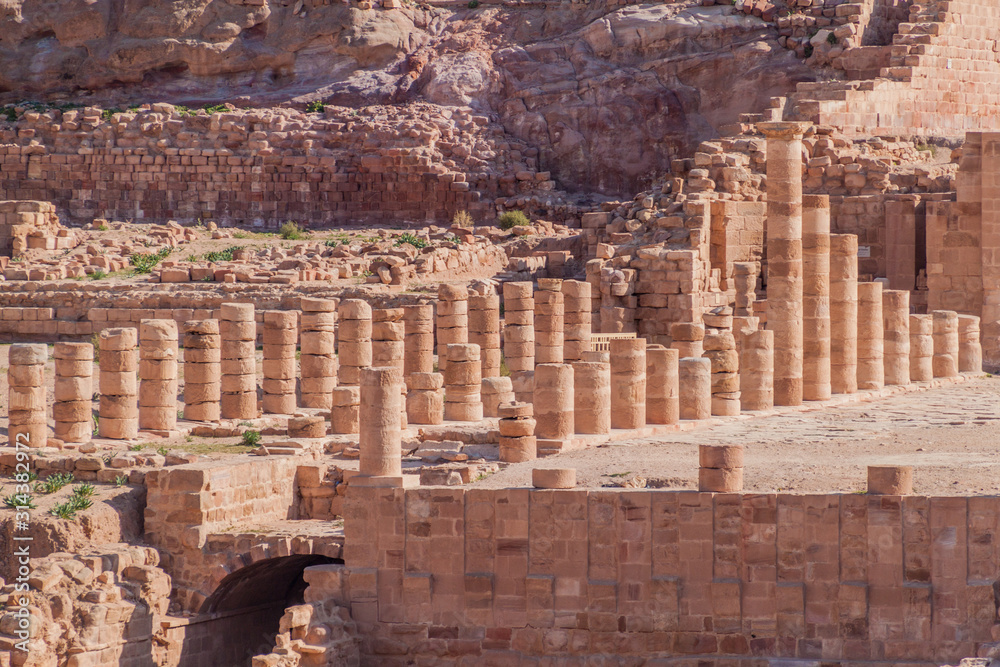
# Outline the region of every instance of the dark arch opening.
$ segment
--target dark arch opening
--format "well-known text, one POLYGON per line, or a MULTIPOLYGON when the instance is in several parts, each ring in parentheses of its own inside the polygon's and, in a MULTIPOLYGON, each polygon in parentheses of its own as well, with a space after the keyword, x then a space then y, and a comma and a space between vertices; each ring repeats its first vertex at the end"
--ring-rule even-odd
POLYGON ((252 656, 272 651, 282 615, 287 607, 303 603, 306 584, 302 574, 307 567, 323 564, 338 564, 344 561, 320 555, 294 555, 258 561, 229 574, 201 606, 198 617, 192 620, 185 637, 180 665, 210 665, 214 667, 250 667, 252 656))

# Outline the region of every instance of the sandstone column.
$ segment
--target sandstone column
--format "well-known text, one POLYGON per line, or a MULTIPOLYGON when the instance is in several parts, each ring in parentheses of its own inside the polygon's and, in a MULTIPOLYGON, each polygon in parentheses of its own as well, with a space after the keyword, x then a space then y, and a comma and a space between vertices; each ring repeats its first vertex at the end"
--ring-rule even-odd
POLYGON ((331 407, 330 411, 331 431, 335 434, 359 434, 361 411, 360 407, 361 397, 361 392, 358 386, 347 385, 334 388, 331 393, 331 407))
POLYGON ((415 373, 434 373, 434 307, 429 304, 404 306, 404 374, 408 376, 415 373))
POLYGON ((701 323, 673 323, 670 328, 672 341, 671 348, 678 350, 679 358, 694 357, 701 357, 704 352, 703 342, 705 335, 705 325, 701 323))
POLYGON ((136 346, 138 342, 138 331, 133 328, 109 328, 102 331, 99 338, 100 359, 99 390, 100 396, 98 433, 101 438, 128 440, 137 438, 138 433, 138 397, 137 374, 138 360, 136 346))
POLYGON ((570 364, 550 363, 536 364, 535 373, 535 388, 534 392, 536 417, 535 439, 557 440, 564 441, 572 438, 574 431, 574 379, 573 368, 570 364))
POLYGON ((634 339, 612 339, 610 343, 611 375, 611 427, 619 429, 641 429, 646 423, 646 342, 642 337, 634 339))
POLYGON ((401 414, 403 407, 401 402, 403 381, 401 368, 395 367, 362 368, 360 377, 361 409, 359 443, 360 456, 359 465, 359 474, 368 477, 401 477, 401 414))
POLYGON ((504 341, 504 360, 513 382, 515 393, 519 401, 530 398, 530 392, 525 390, 530 384, 524 376, 534 370, 535 361, 534 302, 532 284, 528 282, 508 282, 503 284, 504 312, 505 326, 503 331, 504 341))
POLYGON ((677 350, 659 345, 649 345, 646 350, 646 422, 650 424, 676 424, 679 420, 679 386, 678 371, 679 355, 677 350))
POLYGON ((758 124, 758 128, 767 138, 767 220, 766 231, 768 271, 767 294, 767 329, 775 331, 774 352, 774 391, 776 405, 800 405, 803 398, 803 277, 802 254, 803 225, 802 212, 802 136, 809 126, 803 123, 773 122, 758 124))
POLYGON ((296 311, 265 311, 264 316, 263 347, 263 378, 262 382, 263 396, 262 402, 264 414, 293 414, 297 409, 296 390, 296 351, 298 335, 298 319, 296 311))
POLYGON ((611 429, 611 376, 610 363, 579 361, 573 363, 574 389, 574 432, 581 434, 608 434, 611 429))
POLYGON ((302 407, 326 409, 331 407, 332 390, 337 386, 338 364, 335 341, 339 300, 302 297, 300 301, 301 314, 300 333, 300 383, 301 403, 302 407))
POLYGON ((447 348, 448 344, 465 344, 469 343, 468 332, 468 289, 466 285, 454 285, 440 284, 438 291, 437 316, 437 337, 438 365, 440 372, 446 372, 448 360, 447 348))
POLYGON ((403 320, 404 312, 401 308, 373 309, 372 340, 372 351, 373 365, 377 367, 396 366, 404 373, 405 335, 405 324, 403 320))
POLYGON ((756 286, 759 268, 757 262, 735 262, 734 268, 735 303, 734 316, 753 316, 756 297, 756 286))
POLYGON ((446 355, 448 359, 444 374, 445 392, 444 417, 450 421, 481 421, 483 417, 483 407, 481 399, 481 365, 480 352, 477 345, 452 343, 447 346, 446 355))
POLYGON ((94 352, 93 345, 89 343, 57 342, 54 346, 55 370, 55 380, 53 413, 55 425, 54 437, 66 443, 85 443, 91 440, 93 429, 92 409, 93 405, 93 366, 94 352))
POLYGON ((494 293, 482 295, 478 294, 469 296, 468 303, 469 312, 468 319, 469 330, 468 334, 469 342, 480 347, 482 374, 484 379, 500 377, 501 356, 500 333, 500 297, 494 293))
POLYGON ((256 347, 256 326, 253 304, 222 303, 220 310, 220 331, 222 340, 221 383, 221 418, 243 420, 257 418, 256 365, 255 353, 256 347))
POLYGON ((932 380, 934 376, 933 367, 934 345, 933 328, 933 316, 929 314, 922 315, 910 315, 909 319, 910 331, 910 379, 914 382, 924 382, 932 380))
POLYGON ((934 343, 933 362, 933 373, 935 378, 942 377, 953 377, 958 375, 959 350, 958 317, 957 313, 953 311, 936 310, 931 313, 933 317, 933 339, 934 343))
POLYGON ((9 417, 8 436, 10 446, 19 444, 28 447, 46 447, 47 443, 46 389, 44 379, 44 371, 48 356, 47 346, 43 344, 12 344, 9 349, 9 362, 7 375, 9 388, 8 413, 9 417))
MULTIPOLYGON (((564 298, 562 293, 562 280, 539 278, 538 289, 534 295, 535 364, 550 363, 562 364, 563 358, 564 298)), ((536 409, 537 420, 543 421, 541 416, 536 409)))
POLYGON ((532 405, 525 403, 511 403, 500 406, 499 432, 499 460, 505 462, 521 462, 537 459, 537 448, 535 435, 536 421, 532 417, 532 405))
POLYGON ((858 375, 857 384, 859 390, 878 390, 884 386, 884 340, 882 306, 882 284, 875 282, 858 283, 858 316, 857 355, 858 359, 857 370, 858 375))
POLYGON ((770 330, 759 330, 744 336, 740 359, 740 374, 741 406, 743 410, 752 411, 769 410, 774 407, 773 376, 773 344, 774 332, 770 330))
POLYGON ((831 398, 831 365, 830 238, 830 214, 829 197, 825 195, 808 195, 803 198, 803 400, 825 400, 831 398))
POLYGON ((699 445, 699 491, 706 492, 729 493, 740 493, 743 488, 743 445, 699 445))
POLYGON ((143 430, 170 431, 176 429, 177 415, 178 373, 178 328, 175 320, 159 319, 148 319, 140 321, 139 334, 139 375, 141 379, 139 387, 139 428, 143 430))
POLYGON ((711 363, 709 359, 702 357, 697 358, 683 358, 679 360, 679 393, 680 397, 679 406, 680 418, 684 420, 697 420, 710 418, 712 398, 711 391, 711 363))
POLYGON ((908 495, 913 493, 913 466, 867 466, 868 480, 867 493, 871 495, 908 495))
POLYGON ((733 333, 727 332, 706 335, 703 344, 705 348, 704 356, 710 360, 712 373, 712 414, 720 416, 737 416, 740 412, 740 393, 739 360, 733 333))
MULTIPOLYGON (((857 259, 858 245, 856 236, 832 234, 830 238, 831 250, 830 256, 831 368, 831 384, 833 393, 851 394, 857 392, 857 366, 858 270, 857 259)), ((776 356, 775 364, 779 363, 776 356)))
POLYGON ((481 385, 481 396, 483 403, 484 417, 499 417, 498 409, 500 405, 511 402, 515 402, 515 396, 513 390, 513 385, 509 377, 483 377, 481 385))
POLYGON ((592 327, 592 287, 590 283, 582 281, 567 280, 562 283, 562 291, 564 300, 563 356, 565 361, 570 362, 582 360, 584 352, 590 351, 592 327))
POLYGON ((338 331, 339 385, 359 386, 361 377, 361 369, 371 367, 373 362, 372 338, 372 309, 366 301, 359 299, 348 299, 340 302, 338 310, 339 327, 338 331))
POLYGON ((983 369, 982 355, 983 357, 980 335, 980 317, 971 315, 958 315, 959 341, 959 372, 982 373, 983 369))
POLYGON ((883 290, 882 295, 883 328, 884 332, 884 373, 886 385, 906 385, 910 383, 910 365, 909 292, 901 290, 883 290))
POLYGON ((426 372, 408 374, 405 379, 407 388, 406 403, 406 410, 408 422, 413 424, 430 425, 442 424, 444 417, 444 379, 441 373, 426 372))
POLYGON ((192 421, 218 422, 220 418, 221 383, 221 341, 219 321, 213 319, 188 321, 183 324, 184 338, 184 419, 192 421))

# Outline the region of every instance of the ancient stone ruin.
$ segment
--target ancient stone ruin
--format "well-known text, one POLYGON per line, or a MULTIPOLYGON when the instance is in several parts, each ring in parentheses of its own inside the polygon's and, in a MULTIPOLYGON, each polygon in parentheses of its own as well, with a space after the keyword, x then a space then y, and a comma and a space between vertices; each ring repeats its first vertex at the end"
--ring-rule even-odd
POLYGON ((434 665, 1000 667, 1000 364, 1000 4, 995 0, 472 0, 192 0, 186 3, 6 0, 0 13, 0 498, 0 667, 310 667, 434 665))

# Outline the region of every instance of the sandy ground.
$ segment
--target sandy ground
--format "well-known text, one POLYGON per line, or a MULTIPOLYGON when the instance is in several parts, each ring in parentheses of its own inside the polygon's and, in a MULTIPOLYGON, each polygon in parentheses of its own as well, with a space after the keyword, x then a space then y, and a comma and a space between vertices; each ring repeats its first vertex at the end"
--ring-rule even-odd
POLYGON ((841 406, 824 410, 727 422, 687 433, 607 444, 593 449, 568 452, 535 462, 516 464, 474 485, 489 488, 529 486, 532 467, 576 467, 579 487, 619 486, 628 482, 673 489, 697 489, 698 444, 745 444, 744 490, 753 492, 831 493, 864 491, 867 464, 914 465, 914 493, 933 495, 1000 495, 1000 378, 986 377, 953 386, 896 396, 876 402, 841 406))

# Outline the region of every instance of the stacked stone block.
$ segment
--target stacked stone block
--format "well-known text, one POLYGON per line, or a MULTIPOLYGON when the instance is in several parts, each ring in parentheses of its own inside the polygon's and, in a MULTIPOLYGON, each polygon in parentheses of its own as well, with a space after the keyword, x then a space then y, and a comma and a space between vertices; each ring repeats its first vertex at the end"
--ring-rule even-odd
POLYGON ((711 418, 712 392, 711 363, 709 359, 702 357, 690 357, 679 359, 679 389, 680 399, 679 403, 680 419, 685 420, 701 420, 711 418))
POLYGON ((882 284, 876 282, 858 283, 858 305, 857 364, 857 387, 862 390, 878 390, 884 386, 884 339, 882 305, 882 284))
POLYGON ((564 361, 569 362, 579 361, 583 359, 583 354, 590 350, 592 327, 592 288, 590 283, 582 281, 567 280, 562 283, 562 291, 564 303, 563 354, 564 361))
POLYGON ((513 385, 509 377, 483 377, 482 381, 481 394, 483 403, 484 417, 498 417, 498 410, 500 405, 515 401, 513 389, 513 385))
POLYGON ((480 346, 482 373, 484 380, 500 377, 501 357, 500 311, 500 296, 494 293, 470 295, 468 299, 468 337, 469 343, 480 346))
POLYGON ((373 366, 378 367, 396 366, 404 373, 405 340, 405 324, 403 320, 404 312, 402 308, 388 308, 373 310, 372 339, 372 350, 373 366))
POLYGON ((914 382, 927 382, 934 378, 933 358, 934 354, 934 325, 933 316, 929 314, 919 314, 909 316, 910 357, 909 361, 910 379, 914 382))
POLYGON ((444 416, 447 421, 479 421, 483 419, 483 406, 481 398, 481 360, 478 345, 452 343, 447 346, 446 354, 448 362, 444 372, 445 390, 444 416))
POLYGON ((141 379, 139 387, 139 428, 143 430, 170 431, 176 428, 177 416, 178 372, 178 328, 175 320, 157 319, 148 319, 140 321, 139 334, 139 375, 141 379))
POLYGON ((574 379, 573 368, 570 364, 550 363, 536 364, 535 374, 534 407, 537 420, 535 434, 537 439, 564 441, 572 438, 574 431, 574 379))
POLYGON ((358 299, 348 299, 340 302, 338 312, 339 317, 338 356, 340 364, 339 373, 339 384, 343 386, 359 386, 361 375, 361 369, 372 366, 373 358, 372 339, 372 309, 366 301, 358 299))
POLYGON ((403 386, 403 377, 401 367, 386 367, 364 368, 361 372, 361 411, 359 439, 360 460, 359 471, 362 477, 401 477, 401 422, 403 386))
POLYGON ((739 414, 740 408, 739 356, 736 349, 735 338, 731 332, 706 335, 703 344, 705 348, 704 356, 710 360, 712 376, 712 414, 720 416, 734 416, 739 414))
POLYGON ((9 390, 8 398, 9 418, 8 435, 10 444, 31 447, 46 447, 47 439, 46 391, 44 380, 44 371, 48 356, 47 346, 43 344, 12 344, 9 350, 8 380, 9 390))
POLYGON ((183 324, 184 337, 184 418, 193 421, 217 422, 220 418, 221 382, 221 341, 219 320, 189 320, 183 324))
POLYGON ((679 358, 696 357, 701 357, 704 352, 703 342, 706 334, 705 325, 701 323, 673 323, 670 328, 672 341, 671 348, 678 350, 679 358))
POLYGON ((632 339, 611 339, 610 344, 611 386, 611 427, 621 429, 638 429, 646 424, 646 341, 642 337, 632 339))
POLYGON ((332 391, 337 386, 338 370, 335 337, 336 337, 338 300, 303 297, 300 301, 301 314, 300 329, 300 402, 303 407, 326 409, 331 406, 332 391))
POLYGON ((139 415, 137 378, 138 358, 137 352, 138 336, 137 330, 133 328, 110 328, 102 331, 99 338, 100 359, 99 390, 100 396, 98 434, 101 438, 128 440, 135 439, 138 434, 138 419, 139 415))
POLYGON ((699 445, 699 491, 706 492, 729 493, 740 493, 743 489, 743 445, 699 445))
POLYGON ((758 275, 758 264, 754 262, 735 262, 734 267, 735 305, 734 314, 738 316, 748 316, 753 315, 756 298, 756 286, 758 275))
POLYGON ((769 410, 774 407, 773 374, 773 348, 774 332, 769 330, 758 330, 744 336, 740 354, 740 371, 741 409, 749 411, 769 410))
POLYGON ((358 386, 345 385, 334 388, 331 394, 330 420, 332 434, 355 434, 359 432, 361 392, 358 386))
POLYGON ((609 434, 611 429, 611 371, 609 363, 596 361, 579 361, 573 363, 574 393, 574 432, 580 434, 609 434))
POLYGON ((831 387, 833 393, 849 394, 857 392, 857 372, 858 356, 857 352, 858 290, 857 236, 832 234, 830 238, 830 309, 831 331, 831 387))
POLYGON ((256 354, 256 324, 253 304, 223 303, 220 309, 220 332, 222 341, 221 378, 221 418, 226 419, 246 420, 257 417, 256 354))
POLYGON ((676 424, 679 420, 679 385, 678 372, 679 354, 677 350, 659 345, 649 345, 646 349, 646 422, 650 424, 676 424))
POLYGON ((54 418, 54 437, 66 443, 85 443, 90 441, 93 433, 92 404, 93 390, 93 371, 94 349, 91 343, 58 342, 54 346, 55 372, 55 380, 53 414, 54 418))
POLYGON ((430 372, 409 374, 404 378, 407 390, 406 399, 406 415, 409 423, 425 425, 435 425, 443 423, 444 417, 444 378, 442 374, 430 372))
POLYGON ((465 344, 469 343, 468 300, 468 288, 464 285, 451 285, 441 284, 438 290, 437 317, 437 337, 438 367, 440 372, 446 372, 448 360, 447 345, 452 344, 465 344))
POLYGON ((935 378, 945 378, 958 376, 959 370, 959 347, 958 314, 953 311, 936 310, 931 313, 933 320, 933 373, 935 378))
POLYGON ((538 289, 534 295, 535 364, 552 363, 560 365, 563 361, 563 331, 565 318, 564 297, 561 290, 563 281, 559 279, 538 279, 538 289))
POLYGON ((532 284, 528 282, 509 282, 503 284, 504 312, 505 324, 503 332, 504 342, 504 360, 513 382, 517 400, 530 402, 531 395, 530 384, 525 375, 533 372, 535 363, 534 302, 532 284))
POLYGON ((831 338, 830 303, 830 212, 829 197, 825 195, 803 196, 803 238, 802 242, 803 264, 803 400, 825 400, 831 398, 831 338))
POLYGON ((960 372, 981 373, 983 369, 983 354, 980 335, 980 317, 971 315, 958 315, 959 341, 959 359, 958 368, 960 372))
POLYGON ((884 340, 884 377, 886 385, 906 385, 910 383, 910 359, 909 292, 901 290, 882 290, 882 309, 884 340))
POLYGON ((419 373, 434 373, 434 306, 428 304, 404 306, 404 376, 419 373))
POLYGON ((513 463, 533 460, 537 458, 537 449, 535 433, 536 421, 533 417, 533 409, 531 404, 525 403, 511 403, 500 406, 498 426, 499 430, 499 457, 500 461, 513 463))
POLYGON ((263 347, 263 379, 262 384, 263 394, 262 405, 264 413, 273 414, 293 414, 296 410, 296 351, 298 335, 297 313, 293 311, 265 311, 264 316, 263 347))

